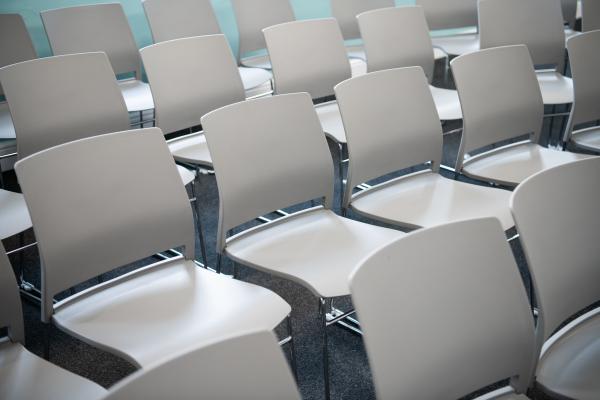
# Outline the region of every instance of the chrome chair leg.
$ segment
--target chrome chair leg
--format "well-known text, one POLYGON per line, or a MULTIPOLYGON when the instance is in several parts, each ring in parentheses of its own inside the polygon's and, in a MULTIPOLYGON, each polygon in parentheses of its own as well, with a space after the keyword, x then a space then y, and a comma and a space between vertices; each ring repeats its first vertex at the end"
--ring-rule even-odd
POLYGON ((221 273, 222 261, 222 255, 219 253, 217 253, 216 269, 216 273, 220 274, 221 273))
POLYGON ((344 207, 343 206, 344 181, 343 167, 344 153, 344 145, 342 144, 338 144, 339 152, 339 157, 338 164, 339 174, 340 196, 340 208, 344 207))
POLYGON ((322 350, 323 354, 324 376, 324 381, 325 399, 328 400, 330 399, 330 376, 329 365, 328 342, 328 337, 327 308, 326 299, 320 297, 319 302, 319 314, 322 319, 323 341, 323 346, 322 350))

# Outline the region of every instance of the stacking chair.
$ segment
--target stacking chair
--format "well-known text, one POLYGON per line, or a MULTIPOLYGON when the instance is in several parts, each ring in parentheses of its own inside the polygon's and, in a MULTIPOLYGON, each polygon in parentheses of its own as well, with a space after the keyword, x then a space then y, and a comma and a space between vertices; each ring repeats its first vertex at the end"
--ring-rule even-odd
POLYGON ((463 134, 457 158, 455 171, 473 178, 509 187, 514 187, 528 177, 542 170, 583 158, 588 156, 544 148, 538 144, 543 121, 544 108, 541 94, 529 51, 525 45, 518 45, 488 49, 458 57, 451 64, 463 112, 463 134), (518 138, 529 134, 529 139, 506 145, 501 142, 518 138), (469 154, 477 150, 483 150, 478 155, 469 154), (500 147, 490 148, 498 144, 504 144, 500 147))
POLYGON ((600 249, 597 242, 597 234, 600 223, 597 212, 600 193, 598 178, 600 171, 600 159, 592 158, 557 167, 540 173, 523 182, 515 191, 511 200, 511 207, 520 236, 536 290, 539 309, 538 328, 538 344, 541 348, 541 355, 537 367, 536 378, 539 386, 554 397, 586 400, 598 398, 600 391, 600 349, 597 342, 600 332, 600 307, 588 307, 600 300, 600 249))
POLYGON ((600 29, 600 3, 595 0, 583 0, 582 3, 582 28, 583 32, 586 32, 600 29))
POLYGON ((364 334, 364 339, 378 399, 457 399, 509 378, 509 385, 481 395, 476 399, 528 399, 524 395, 532 376, 536 354, 534 320, 518 268, 498 222, 494 217, 453 223, 415 232, 381 248, 364 260, 351 277, 350 288, 364 334))
POLYGON ((143 111, 150 110, 154 107, 151 93, 148 85, 142 81, 141 66, 137 45, 135 41, 126 16, 120 3, 90 5, 69 7, 41 12, 41 18, 47 34, 52 51, 56 55, 101 51, 107 54, 114 72, 117 76, 134 73, 133 77, 120 79, 118 83, 129 112, 138 112, 140 117, 140 124, 143 124, 143 111))
POLYGON ((309 94, 296 93, 252 100, 231 105, 204 115, 202 122, 213 159, 219 192, 220 209, 217 242, 218 257, 226 256, 238 263, 296 281, 309 289, 318 297, 323 329, 323 352, 325 368, 325 394, 329 397, 329 382, 327 340, 327 326, 336 322, 326 317, 332 298, 349 294, 348 277, 359 261, 373 250, 404 234, 397 231, 366 224, 338 216, 332 211, 334 174, 331 157, 309 94), (230 230, 269 212, 315 199, 323 199, 322 205, 302 210, 227 238, 227 234, 230 230))
POLYGON ((290 306, 277 295, 263 288, 226 277, 197 266, 194 262, 194 226, 191 206, 160 128, 147 128, 92 137, 61 145, 35 154, 17 162, 15 169, 29 208, 42 259, 42 298, 41 315, 43 323, 51 323, 85 342, 116 354, 141 367, 157 363, 175 354, 250 330, 272 330, 290 313, 290 306), (183 246, 182 256, 156 262, 69 296, 54 304, 53 297, 69 288, 121 266, 150 257, 158 252, 183 246))
POLYGON ((97 399, 104 395, 105 391, 102 387, 77 375, 69 372, 29 352, 24 346, 25 337, 21 305, 16 281, 10 264, 3 247, 0 242, 0 304, 0 327, 8 329, 8 336, 0 338, 0 398, 7 400, 36 399, 61 400, 72 399, 97 399))
MULTIPOLYGON (((220 34, 221 30, 211 4, 210 0, 144 0, 142 3, 151 31, 155 43, 182 38, 207 35, 220 34)), ((246 90, 252 90, 270 82, 272 77, 270 72, 264 69, 239 66, 238 69, 246 90)))
POLYGON ((174 398, 183 400, 206 399, 299 400, 300 398, 295 382, 272 332, 260 331, 227 338, 197 349, 173 356, 161 364, 141 370, 126 378, 110 389, 109 393, 103 400, 165 399, 174 398))
POLYGON ((385 70, 354 78, 337 85, 335 89, 347 134, 349 154, 349 169, 343 204, 344 210, 350 207, 359 214, 408 229, 425 227, 471 218, 495 216, 501 221, 504 231, 512 228, 513 224, 508 205, 510 191, 474 185, 445 178, 439 174, 443 143, 441 127, 423 70, 419 67, 385 70), (353 189, 366 182, 407 168, 430 163, 425 170, 391 179, 353 195, 353 189))
POLYGON ((562 13, 565 24, 565 36, 567 40, 576 35, 580 33, 575 30, 575 28, 577 18, 577 14, 578 0, 561 0, 562 13))
MULTIPOLYGON (((430 83, 434 77, 435 59, 428 28, 422 6, 410 7, 388 8, 365 12, 358 16, 358 21, 365 46, 367 58, 367 68, 369 72, 393 68, 416 66, 422 67, 430 83)), ((436 87, 430 84, 430 89, 439 114, 439 118, 444 121, 463 119, 457 91, 436 87)))

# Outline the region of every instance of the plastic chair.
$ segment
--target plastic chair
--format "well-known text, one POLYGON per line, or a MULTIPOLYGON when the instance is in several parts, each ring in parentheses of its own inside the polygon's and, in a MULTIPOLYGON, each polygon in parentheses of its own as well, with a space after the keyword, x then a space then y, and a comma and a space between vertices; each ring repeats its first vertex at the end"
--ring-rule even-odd
POLYGON ((21 306, 18 288, 10 263, 3 247, 0 242, 0 302, 2 306, 0 310, 0 327, 8 329, 8 336, 0 338, 0 398, 5 400, 36 399, 60 400, 73 399, 98 399, 105 393, 105 389, 94 383, 52 364, 28 351, 24 346, 25 336, 21 306))
MULTIPOLYGON (((213 10, 210 0, 143 0, 143 6, 151 31, 155 43, 182 38, 207 35, 220 34, 221 32, 218 22, 213 10)), ((246 90, 251 90, 270 82, 272 75, 266 70, 259 68, 240 67, 238 69, 246 90)))
POLYGON ((219 192, 220 209, 217 242, 217 249, 220 258, 224 255, 241 264, 298 282, 318 297, 324 335, 325 393, 329 396, 329 383, 327 341, 327 326, 334 323, 327 319, 330 298, 349 294, 348 279, 350 273, 361 259, 379 246, 403 235, 397 231, 366 224, 338 216, 332 211, 334 171, 330 154, 309 94, 296 93, 252 100, 231 105, 204 115, 202 122, 213 159, 219 192), (315 199, 323 199, 322 205, 302 210, 227 238, 227 234, 230 230, 267 213, 315 199))
MULTIPOLYGON (((422 6, 410 7, 388 8, 366 12, 358 16, 358 21, 365 46, 367 57, 367 68, 369 72, 393 68, 416 66, 422 67, 430 83, 433 79, 435 64, 434 53, 428 28, 422 6)), ((430 84, 430 89, 440 117, 442 121, 463 119, 457 91, 436 87, 430 84)))
POLYGON ((135 41, 126 16, 120 3, 107 3, 63 8, 45 11, 40 13, 52 50, 55 55, 102 51, 107 54, 115 74, 120 75, 134 73, 132 78, 120 79, 118 83, 129 112, 140 112, 140 123, 143 123, 142 112, 146 110, 150 110, 154 107, 151 93, 148 85, 142 81, 141 66, 137 45, 135 41))
POLYGON ((42 261, 42 322, 53 324, 81 340, 125 358, 136 366, 145 367, 168 358, 174 354, 249 330, 272 330, 290 313, 290 306, 277 295, 263 288, 228 278, 199 267, 194 262, 194 225, 190 203, 160 129, 148 128, 92 137, 54 147, 18 161, 15 168, 31 214, 42 261), (53 304, 53 298, 59 293, 80 283, 124 265, 149 257, 158 252, 183 245, 183 256, 157 262, 92 287, 53 304))
POLYGON ((600 5, 598 1, 592 0, 583 0, 582 3, 582 28, 583 32, 586 32, 600 29, 600 5))
POLYGON ((570 38, 579 34, 575 29, 576 26, 577 16, 578 0, 561 0, 562 13, 565 24, 564 29, 566 41, 570 38))
POLYGON ((514 226, 508 207, 510 192, 466 183, 445 178, 439 174, 443 143, 441 127, 423 70, 419 67, 384 70, 348 80, 335 87, 347 134, 349 153, 349 171, 344 196, 343 209, 349 208, 367 217, 409 229, 417 229, 465 219, 496 216, 506 231, 514 226), (421 171, 385 181, 353 195, 353 189, 366 182, 408 168, 431 162, 429 167, 421 171))
POLYGON ((519 271, 499 223, 494 217, 452 223, 416 232, 383 247, 369 256, 352 275, 350 284, 353 300, 364 331, 364 337, 378 399, 459 399, 494 383, 510 378, 510 384, 483 395, 476 399, 528 399, 524 395, 532 376, 536 354, 533 317, 519 271))
POLYGON ((544 105, 529 51, 525 45, 518 45, 489 49, 461 56, 453 60, 451 64, 462 107, 464 128, 456 163, 456 172, 480 180, 510 187, 514 187, 528 177, 545 169, 587 157, 583 155, 548 149, 538 144, 543 121, 544 105), (490 149, 489 146, 524 136, 529 134, 529 139, 490 149), (477 150, 485 150, 476 155, 469 154, 477 150))
POLYGON ((554 397, 578 399, 597 399, 600 392, 600 348, 597 343, 600 332, 600 307, 588 307, 600 300, 600 291, 597 284, 600 279, 600 249, 597 244, 597 233, 600 222, 596 212, 600 194, 600 187, 597 180, 600 173, 600 159, 594 158, 572 163, 541 172, 525 181, 516 189, 511 200, 511 206, 535 286, 539 308, 538 327, 538 342, 541 352, 536 374, 538 386, 554 397), (573 319, 574 315, 582 311, 586 312, 573 319))

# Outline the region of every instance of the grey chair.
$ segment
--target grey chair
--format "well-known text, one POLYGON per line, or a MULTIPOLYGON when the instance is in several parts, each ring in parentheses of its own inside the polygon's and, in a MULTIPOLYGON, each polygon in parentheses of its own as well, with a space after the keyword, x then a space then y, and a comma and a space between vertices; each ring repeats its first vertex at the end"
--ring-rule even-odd
POLYGON ((582 31, 586 32, 600 29, 600 4, 595 0, 582 0, 581 5, 582 3, 582 31))
POLYGON ((578 399, 597 399, 600 392, 600 348, 597 341, 600 336, 600 310, 597 306, 600 296, 600 249, 597 242, 597 235, 600 219, 596 211, 600 197, 600 186, 597 181, 600 171, 600 159, 592 158, 560 166, 541 172, 522 183, 515 191, 511 200, 511 206, 535 287, 539 309, 537 337, 541 352, 536 371, 537 386, 554 397, 578 399))
POLYGON ((540 88, 529 51, 525 45, 519 45, 488 49, 464 55, 452 60, 451 65, 462 107, 464 128, 455 168, 456 172, 479 180, 509 187, 514 187, 528 177, 542 170, 587 157, 583 155, 549 149, 538 145, 544 114, 544 107, 540 88), (515 140, 528 134, 527 139, 508 144, 506 142, 515 140))
POLYGON ((143 111, 153 109, 153 102, 149 86, 142 81, 141 66, 137 45, 135 41, 126 16, 120 3, 107 3, 63 8, 40 12, 53 54, 58 55, 101 51, 107 54, 115 74, 120 75, 133 73, 133 77, 118 80, 119 87, 125 100, 128 111, 140 113, 140 124, 143 120, 143 111))
MULTIPOLYGON (((217 242, 219 257, 227 256, 235 262, 292 280, 308 288, 318 299, 323 336, 323 353, 325 368, 325 395, 329 398, 329 383, 327 327, 337 321, 327 316, 332 298, 349 294, 348 279, 351 272, 360 260, 375 249, 404 234, 397 231, 366 224, 338 216, 332 210, 334 179, 332 159, 310 97, 306 92, 250 100, 225 107, 203 116, 202 122, 214 164, 219 192, 220 209, 217 242), (261 215, 316 199, 322 200, 322 205, 304 209, 260 226, 242 231, 231 237, 226 237, 229 231, 261 215)), ((344 315, 353 314, 351 310, 344 315)))
POLYGON ((220 275, 199 267, 194 263, 195 241, 192 208, 160 128, 146 128, 91 137, 47 149, 19 161, 15 168, 30 211, 42 261, 42 295, 41 318, 87 343, 119 355, 138 367, 147 367, 191 348, 196 348, 230 336, 254 330, 272 330, 290 313, 290 306, 277 295, 263 288, 220 275), (158 252, 182 246, 182 256, 155 262, 89 288, 82 292, 65 296, 57 303, 52 302, 55 296, 76 285, 121 266, 150 257, 158 252))
POLYGON ((378 399, 460 399, 494 383, 510 379, 509 385, 478 396, 479 400, 489 399, 522 400, 531 380, 537 354, 536 348, 533 317, 519 271, 499 223, 494 217, 457 222, 415 232, 383 247, 366 258, 352 275, 350 284, 353 300, 364 331, 364 338, 378 399))
MULTIPOLYGON (((159 43, 164 41, 189 37, 220 34, 221 30, 211 4, 210 0, 143 0, 143 6, 151 31, 155 43, 159 43)), ((266 84, 270 87, 270 83, 272 76, 270 72, 264 69, 239 66, 238 69, 246 90, 254 90, 266 84)))
POLYGON ((577 17, 578 0, 561 0, 562 13, 565 24, 565 36, 567 40, 571 37, 575 36, 579 33, 575 29, 577 17))

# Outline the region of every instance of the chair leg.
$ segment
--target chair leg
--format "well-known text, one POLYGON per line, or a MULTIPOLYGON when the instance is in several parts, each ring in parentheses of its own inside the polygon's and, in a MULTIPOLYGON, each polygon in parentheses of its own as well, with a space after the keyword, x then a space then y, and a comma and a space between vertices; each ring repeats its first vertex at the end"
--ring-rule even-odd
MULTIPOLYGON (((549 131, 548 142, 548 146, 549 148, 552 144, 553 133, 554 121, 555 117, 551 115, 550 120, 549 131)), ((553 105, 551 110, 551 114, 555 114, 556 112, 556 105, 553 105)))
POLYGON ((203 263, 205 268, 208 268, 208 262, 206 249, 201 220, 198 192, 195 184, 199 181, 199 172, 197 171, 196 179, 192 183, 192 194, 195 199, 195 209, 197 229, 200 243, 200 247, 202 258, 203 263))
POLYGON ((320 312, 320 316, 322 319, 323 341, 323 346, 322 350, 323 354, 324 376, 324 381, 325 399, 328 400, 330 399, 330 377, 329 366, 328 343, 327 314, 326 299, 320 297, 319 304, 320 312))
POLYGON ((216 271, 216 273, 220 274, 221 273, 222 259, 222 255, 219 253, 217 253, 216 271))
POLYGON ((289 344, 291 364, 292 369, 296 383, 298 384, 298 373, 296 355, 293 330, 292 326, 291 315, 286 316, 287 333, 290 338, 289 344))
POLYGON ((338 143, 339 153, 339 160, 338 164, 339 174, 340 198, 340 209, 343 208, 343 202, 344 186, 343 182, 344 178, 343 169, 344 149, 344 145, 340 143, 339 145, 338 143))
MULTIPOLYGON (((560 147, 564 137, 568 115, 566 115, 561 118, 562 121, 557 142, 557 146, 559 146, 560 147)), ((567 104, 566 106, 565 104, 565 113, 569 113, 571 109, 571 105, 567 104)))

